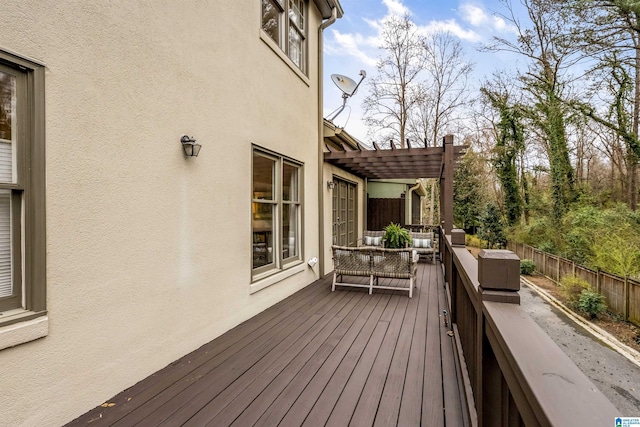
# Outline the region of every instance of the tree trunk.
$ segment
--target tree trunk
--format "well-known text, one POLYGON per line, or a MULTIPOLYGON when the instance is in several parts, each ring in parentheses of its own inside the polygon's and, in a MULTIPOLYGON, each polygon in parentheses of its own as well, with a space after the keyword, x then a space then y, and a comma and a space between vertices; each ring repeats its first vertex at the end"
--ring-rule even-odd
MULTIPOLYGON (((637 33, 633 35, 635 51, 635 60, 634 67, 635 74, 633 120, 633 128, 632 130, 634 137, 638 137, 640 111, 640 49, 638 37, 637 33)), ((638 161, 636 153, 629 146, 628 151, 631 151, 628 174, 629 176, 629 205, 632 210, 635 211, 637 207, 637 169, 638 161)))

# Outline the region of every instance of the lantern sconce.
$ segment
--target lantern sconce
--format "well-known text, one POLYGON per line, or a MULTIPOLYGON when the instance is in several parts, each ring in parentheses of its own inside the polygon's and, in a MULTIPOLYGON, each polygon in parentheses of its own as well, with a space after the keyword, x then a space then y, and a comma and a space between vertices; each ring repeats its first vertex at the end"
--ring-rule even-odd
POLYGON ((184 150, 185 155, 188 157, 197 157, 201 148, 201 144, 197 144, 195 139, 186 135, 182 135, 180 141, 184 150))
POLYGON ((327 186, 329 190, 333 190, 335 186, 335 182, 333 181, 327 181, 327 186))

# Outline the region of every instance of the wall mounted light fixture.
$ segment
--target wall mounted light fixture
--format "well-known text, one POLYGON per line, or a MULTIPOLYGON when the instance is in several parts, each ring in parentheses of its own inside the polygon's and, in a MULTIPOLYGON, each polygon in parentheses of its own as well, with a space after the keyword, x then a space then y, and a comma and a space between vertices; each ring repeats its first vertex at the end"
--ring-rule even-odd
POLYGON ((191 157, 197 157, 201 148, 201 145, 196 143, 195 139, 186 135, 182 135, 180 141, 184 150, 185 155, 191 157))
POLYGON ((329 190, 333 190, 335 186, 335 182, 333 181, 327 181, 327 186, 329 190))

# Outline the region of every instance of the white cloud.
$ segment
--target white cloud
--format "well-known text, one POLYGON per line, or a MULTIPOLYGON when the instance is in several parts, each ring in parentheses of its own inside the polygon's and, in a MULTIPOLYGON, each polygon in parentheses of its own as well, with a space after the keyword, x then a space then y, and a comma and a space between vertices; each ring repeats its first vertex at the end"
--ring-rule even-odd
POLYGON ((368 26, 374 30, 378 33, 380 32, 383 26, 383 19, 379 20, 373 20, 365 18, 363 18, 363 21, 368 24, 368 26))
POLYGON ((489 13, 482 7, 473 3, 462 3, 458 10, 462 20, 470 24, 471 26, 483 29, 485 31, 506 33, 516 33, 516 30, 514 26, 506 22, 502 17, 489 13))
MULTIPOLYGON (((332 38, 327 38, 325 46, 326 53, 337 56, 349 57, 369 67, 374 68, 381 53, 378 48, 381 44, 381 33, 385 22, 394 16, 412 15, 412 11, 400 0, 379 0, 386 8, 386 14, 376 19, 363 18, 364 26, 350 25, 351 31, 331 30, 332 38)), ((511 31, 511 27, 501 18, 491 14, 475 0, 461 3, 458 9, 459 19, 435 20, 418 27, 418 31, 425 35, 436 32, 448 32, 464 42, 477 43, 497 32, 511 31)))
POLYGON ((476 42, 482 39, 481 35, 470 29, 464 29, 458 22, 453 19, 442 21, 432 21, 425 26, 419 27, 419 31, 425 34, 430 34, 436 32, 448 32, 454 36, 462 40, 472 42, 476 42))
POLYGON ((493 22, 493 27, 500 32, 506 32, 514 34, 518 34, 517 29, 513 24, 510 24, 506 22, 503 18, 497 16, 493 16, 492 18, 493 22))
POLYGON ((467 22, 474 26, 479 26, 486 25, 489 21, 489 16, 483 9, 478 6, 469 3, 465 3, 460 5, 459 10, 462 20, 467 22))
POLYGON ((404 5, 400 0, 382 0, 383 4, 387 7, 388 13, 390 15, 397 15, 402 16, 411 14, 409 8, 404 5))
POLYGON ((342 55, 346 55, 354 57, 361 61, 368 66, 374 67, 377 61, 375 57, 370 56, 366 51, 372 47, 373 42, 370 38, 366 38, 359 33, 342 33, 337 30, 332 30, 334 43, 327 48, 330 52, 342 55))

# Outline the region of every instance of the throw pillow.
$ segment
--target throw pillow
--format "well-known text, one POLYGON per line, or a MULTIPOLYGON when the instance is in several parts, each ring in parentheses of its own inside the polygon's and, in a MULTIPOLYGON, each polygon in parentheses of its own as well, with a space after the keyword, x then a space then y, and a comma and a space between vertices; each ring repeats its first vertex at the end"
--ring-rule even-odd
POLYGON ((367 246, 380 246, 381 244, 382 237, 377 237, 365 236, 364 239, 364 245, 367 246))
POLYGON ((420 239, 414 238, 413 240, 412 238, 412 243, 413 247, 418 248, 431 248, 431 239, 420 239))

